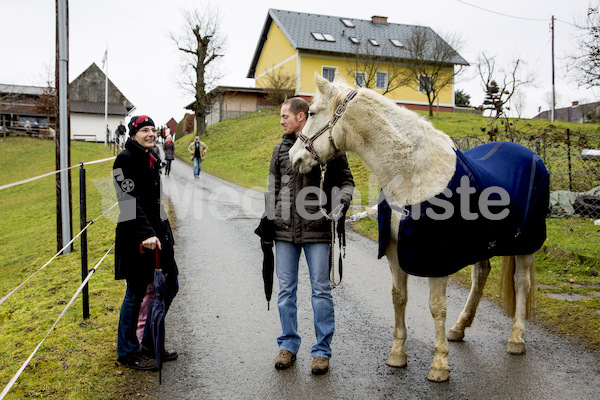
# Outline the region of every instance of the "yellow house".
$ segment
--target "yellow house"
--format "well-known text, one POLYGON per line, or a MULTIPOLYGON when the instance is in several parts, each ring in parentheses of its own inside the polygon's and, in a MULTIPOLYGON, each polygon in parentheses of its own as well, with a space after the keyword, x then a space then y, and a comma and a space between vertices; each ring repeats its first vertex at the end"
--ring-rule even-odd
MULTIPOLYGON (((337 72, 346 77, 347 81, 356 85, 371 87, 398 103, 412 109, 427 110, 428 102, 425 86, 431 77, 425 74, 399 85, 400 70, 409 64, 409 52, 405 45, 415 30, 424 31, 446 46, 452 55, 445 60, 437 76, 450 81, 440 92, 435 105, 441 111, 452 111, 454 107, 454 84, 452 80, 455 66, 468 66, 467 62, 441 39, 431 28, 389 23, 386 17, 375 16, 366 20, 269 9, 268 14, 247 77, 255 80, 257 88, 273 88, 275 82, 281 82, 283 77, 295 78, 295 93, 310 101, 316 90, 314 79, 315 71, 331 81, 337 72)), ((440 66, 433 54, 431 70, 440 66)))

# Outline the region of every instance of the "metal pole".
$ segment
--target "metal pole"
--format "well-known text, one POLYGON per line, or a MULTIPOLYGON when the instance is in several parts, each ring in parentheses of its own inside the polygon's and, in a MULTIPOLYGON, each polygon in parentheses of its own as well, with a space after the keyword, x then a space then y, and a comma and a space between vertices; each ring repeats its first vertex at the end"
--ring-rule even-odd
MULTIPOLYGON (((80 229, 84 230, 87 225, 86 208, 86 172, 82 163, 80 171, 80 213, 80 229)), ((81 264, 82 282, 85 281, 88 274, 88 263, 87 240, 87 229, 81 235, 81 264)), ((84 320, 89 319, 89 298, 88 285, 87 282, 82 291, 83 318, 84 320)))
POLYGON ((551 19, 551 32, 552 48, 551 46, 552 52, 551 50, 552 58, 552 102, 551 121, 554 122, 555 120, 555 108, 556 104, 555 85, 555 66, 554 59, 555 61, 554 50, 554 21, 555 19, 554 14, 551 19))
POLYGON ((107 53, 108 49, 108 45, 107 44, 105 63, 105 116, 105 128, 106 134, 105 145, 107 144, 109 135, 107 118, 108 90, 108 57, 107 53))
MULTIPOLYGON (((56 193, 59 195, 61 236, 61 243, 68 243, 72 237, 71 224, 70 189, 70 172, 66 170, 69 166, 70 152, 69 146, 70 144, 68 94, 68 0, 57 0, 57 26, 58 64, 57 82, 58 100, 58 111, 59 127, 58 131, 59 169, 65 170, 59 173, 59 187, 56 193)), ((71 253, 72 245, 64 250, 63 254, 71 253)))

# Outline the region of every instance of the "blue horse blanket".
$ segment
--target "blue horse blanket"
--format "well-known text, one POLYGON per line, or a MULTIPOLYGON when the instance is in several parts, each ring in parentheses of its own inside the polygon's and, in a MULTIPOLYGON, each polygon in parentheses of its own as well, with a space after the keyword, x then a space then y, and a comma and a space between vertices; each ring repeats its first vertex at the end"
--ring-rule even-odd
MULTIPOLYGON (((539 250, 545 241, 546 235, 545 219, 549 209, 549 174, 541 158, 535 153, 520 145, 508 142, 492 142, 474 148, 463 153, 456 149, 456 171, 446 190, 427 201, 407 207, 405 216, 401 219, 398 237, 398 255, 401 268, 408 274, 431 277, 447 276, 473 263, 487 259, 493 256, 531 254, 539 250)), ((384 199, 378 206, 379 240, 379 259, 385 254, 390 232, 391 208, 384 199)))

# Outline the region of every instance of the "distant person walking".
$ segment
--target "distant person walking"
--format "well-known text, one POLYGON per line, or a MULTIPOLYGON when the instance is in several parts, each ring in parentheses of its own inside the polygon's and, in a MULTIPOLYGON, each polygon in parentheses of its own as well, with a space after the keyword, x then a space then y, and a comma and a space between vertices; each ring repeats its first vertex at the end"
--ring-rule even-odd
POLYGON ((207 145, 199 140, 199 136, 196 136, 194 142, 190 143, 188 150, 191 156, 191 160, 193 161, 193 171, 195 178, 199 177, 201 170, 201 166, 202 162, 205 158, 206 153, 208 149, 207 145))
POLYGON ((126 129, 121 120, 116 130, 116 132, 119 146, 122 150, 124 148, 126 140, 126 129))
POLYGON ((163 143, 163 148, 166 165, 165 171, 165 175, 168 176, 170 173, 171 167, 171 163, 174 158, 175 150, 175 146, 172 138, 170 134, 166 136, 166 139, 164 145, 163 143))

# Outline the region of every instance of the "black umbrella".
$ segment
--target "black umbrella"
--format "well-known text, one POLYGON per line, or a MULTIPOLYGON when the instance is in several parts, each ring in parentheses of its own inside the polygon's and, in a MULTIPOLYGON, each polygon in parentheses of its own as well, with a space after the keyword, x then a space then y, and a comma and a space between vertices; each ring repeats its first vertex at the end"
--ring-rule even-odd
POLYGON ((270 302, 272 295, 273 286, 274 264, 273 244, 274 230, 274 222, 265 215, 261 220, 261 221, 255 232, 261 239, 261 248, 263 252, 263 270, 262 270, 266 299, 268 303, 268 310, 270 310, 270 302))
POLYGON ((164 300, 164 297, 167 286, 166 282, 166 278, 160 266, 160 258, 159 249, 155 248, 156 262, 156 268, 154 274, 153 290, 154 296, 151 306, 150 320, 152 336, 157 365, 159 372, 159 384, 162 383, 161 371, 164 354, 165 332, 165 322, 166 308, 164 300))
POLYGON ((273 242, 261 239, 261 246, 263 253, 263 270, 262 270, 264 285, 264 289, 266 297, 268 304, 268 310, 270 310, 270 302, 272 295, 273 285, 274 265, 273 242))

